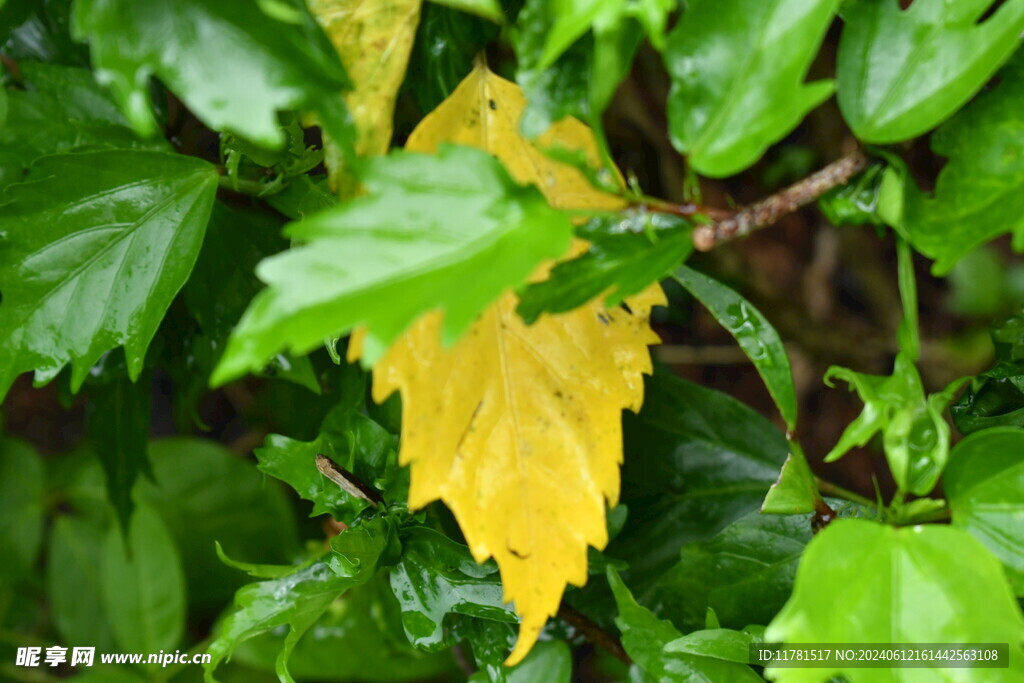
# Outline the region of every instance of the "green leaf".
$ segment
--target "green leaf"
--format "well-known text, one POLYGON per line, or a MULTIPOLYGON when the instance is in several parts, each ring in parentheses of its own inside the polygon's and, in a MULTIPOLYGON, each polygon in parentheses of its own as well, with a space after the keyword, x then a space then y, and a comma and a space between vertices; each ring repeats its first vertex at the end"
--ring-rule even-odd
POLYGON ((337 197, 330 191, 328 176, 308 174, 292 179, 282 191, 265 198, 268 204, 288 218, 294 220, 298 220, 322 210, 336 205, 338 201, 337 197))
MULTIPOLYGON (((935 275, 944 275, 964 255, 977 246, 1007 232, 1014 234, 1014 246, 1018 251, 1024 248, 1024 129, 1024 53, 1013 59, 999 73, 1000 82, 996 87, 983 93, 937 131, 930 139, 934 153, 950 158, 938 176, 933 197, 927 197, 911 183, 907 184, 903 227, 915 249, 935 260, 932 270, 935 275)), ((1004 5, 1002 11, 1016 7, 1024 10, 1024 1, 1004 5)))
POLYGON ((818 206, 829 222, 836 226, 851 225, 892 225, 898 227, 902 224, 902 205, 906 167, 898 157, 885 155, 889 164, 874 163, 850 182, 832 189, 818 200, 818 206))
POLYGON ((712 657, 682 652, 671 652, 666 650, 666 645, 683 637, 670 622, 660 620, 647 609, 637 603, 622 580, 613 569, 609 569, 608 577, 618 608, 616 623, 621 631, 623 646, 638 667, 653 680, 668 683, 675 681, 762 681, 760 677, 748 666, 712 657))
POLYGON ((5 91, 7 117, 0 117, 0 187, 18 181, 34 160, 41 156, 84 147, 131 148, 165 150, 169 147, 165 140, 142 141, 132 131, 114 103, 86 69, 23 61, 19 64, 24 88, 10 88, 5 91))
POLYGON ((791 451, 781 469, 779 477, 769 490, 761 507, 761 512, 767 514, 798 514, 814 512, 817 504, 821 500, 816 480, 801 449, 795 442, 791 442, 791 451))
POLYGON ((663 214, 631 211, 624 215, 602 216, 596 217, 580 230, 580 236, 589 241, 589 248, 584 254, 555 266, 546 280, 528 285, 523 292, 516 312, 528 323, 532 323, 543 313, 559 313, 569 311, 603 294, 605 306, 609 308, 619 305, 625 299, 667 276, 689 256, 693 249, 689 222, 663 214))
POLYGON ((830 387, 834 377, 848 382, 865 404, 864 410, 844 431, 836 445, 825 458, 826 463, 835 461, 855 446, 864 446, 877 432, 882 431, 886 457, 899 490, 925 496, 933 489, 947 462, 949 449, 949 427, 943 415, 955 392, 964 380, 955 380, 944 391, 926 396, 916 366, 904 352, 895 358, 893 375, 880 376, 857 373, 845 368, 831 366, 826 373, 825 380, 830 387))
POLYGON ((522 31, 541 35, 539 56, 534 57, 538 68, 544 69, 552 65, 565 51, 591 28, 597 33, 614 30, 628 17, 636 17, 645 27, 650 34, 655 45, 662 45, 663 33, 668 14, 676 5, 675 0, 641 0, 635 3, 624 0, 556 0, 549 2, 538 0, 527 0, 518 22, 522 31))
POLYGON ((288 381, 305 388, 316 394, 320 394, 322 390, 317 379, 312 363, 308 356, 302 356, 294 357, 287 353, 278 353, 260 370, 255 373, 258 377, 273 378, 288 381))
POLYGON ((70 36, 70 22, 73 0, 7 0, 0 10, 0 44, 5 55, 19 62, 36 61, 79 67, 88 65, 88 49, 70 36), (9 39, 5 34, 6 30, 10 30, 9 39))
POLYGON ((1018 595, 1024 594, 1024 430, 1002 427, 973 434, 961 442, 953 449, 943 481, 952 514, 953 524, 964 528, 980 540, 997 557, 1005 564, 1018 595))
POLYGON ((263 579, 274 579, 283 577, 292 574, 298 568, 294 565, 260 564, 235 560, 227 556, 224 552, 220 542, 215 540, 216 552, 219 560, 229 567, 245 572, 250 576, 263 579))
POLYGON ((150 442, 149 449, 156 484, 143 478, 137 487, 137 497, 158 512, 174 539, 185 569, 190 607, 193 614, 213 616, 245 581, 237 571, 223 565, 216 554, 216 543, 220 543, 227 555, 265 564, 288 563, 299 549, 295 515, 282 487, 260 475, 250 463, 212 441, 189 438, 170 438, 150 442))
POLYGON ((503 589, 494 563, 476 564, 466 547, 433 530, 423 527, 411 527, 402 533, 402 558, 390 573, 392 588, 401 605, 403 626, 410 643, 419 648, 435 650, 451 645, 446 641, 444 631, 445 617, 450 614, 458 614, 507 623, 517 623, 518 619, 512 607, 503 601, 503 589))
POLYGON ((508 287, 520 284, 542 260, 564 255, 571 238, 571 224, 564 214, 551 208, 536 189, 515 184, 499 162, 483 151, 445 144, 437 156, 398 152, 368 161, 364 182, 371 196, 358 198, 288 226, 288 236, 306 243, 261 263, 257 274, 271 286, 257 296, 236 329, 211 382, 217 385, 261 365, 284 347, 300 354, 356 327, 366 327, 362 359, 370 367, 406 327, 427 310, 444 310, 443 338, 451 344, 487 305, 508 287))
POLYGON ((29 445, 10 438, 0 437, 0 519, 5 520, 0 527, 0 557, 5 558, 0 564, 0 585, 13 584, 18 580, 31 574, 36 562, 42 540, 44 513, 44 474, 42 461, 29 445))
MULTIPOLYGON (((542 47, 553 35, 551 29, 564 18, 554 3, 532 2, 524 9, 519 18, 519 30, 513 35, 518 62, 516 79, 529 101, 519 126, 528 137, 536 137, 542 134, 554 123, 568 116, 574 116, 588 123, 594 131, 600 145, 606 148, 601 117, 620 83, 628 76, 634 55, 643 37, 643 31, 639 22, 618 14, 587 32, 587 26, 552 63, 543 61, 542 47)), ((622 9, 622 4, 612 0, 611 5, 622 9)))
MULTIPOLYGON (((798 570, 792 598, 765 631, 765 642, 870 643, 953 643, 994 642, 1011 643, 1010 669, 974 669, 970 681, 1018 681, 1024 671, 1020 642, 1024 639, 1024 619, 996 558, 968 533, 953 526, 931 525, 897 528, 863 520, 836 520, 815 536, 805 551, 798 570)), ((832 668, 768 668, 767 676, 783 683, 800 681, 815 682, 841 674, 849 683, 905 681, 900 669, 844 668, 839 662, 832 668)), ((938 680, 948 676, 948 671, 937 669, 919 672, 938 680)))
POLYGON ((668 653, 682 653, 707 657, 743 664, 747 664, 749 660, 749 645, 755 641, 750 633, 725 629, 715 628, 691 632, 684 636, 668 643, 663 650, 668 653))
POLYGON ((294 683, 288 668, 290 654, 302 636, 340 595, 348 589, 365 584, 373 578, 380 566, 398 552, 394 522, 389 518, 377 517, 365 523, 350 528, 331 539, 332 556, 325 562, 319 561, 278 578, 244 586, 235 595, 234 610, 225 618, 215 639, 207 650, 212 659, 206 666, 206 680, 212 681, 214 672, 221 661, 230 657, 233 650, 240 642, 281 626, 289 627, 276 661, 275 669, 280 681, 294 683))
POLYGON ((325 130, 337 139, 346 138, 347 122, 339 92, 349 83, 336 53, 302 1, 280 0, 297 20, 285 22, 271 17, 255 2, 218 2, 211 0, 153 0, 142 3, 125 0, 78 0, 75 7, 74 30, 77 38, 89 41, 98 80, 109 86, 131 124, 144 136, 155 135, 159 127, 151 110, 148 86, 151 75, 160 78, 202 121, 215 130, 231 132, 268 147, 281 147, 286 139, 276 119, 278 110, 315 109, 325 130))
POLYGON ((158 515, 146 505, 139 505, 134 512, 127 535, 127 543, 117 527, 108 530, 102 562, 101 580, 103 604, 117 644, 122 650, 136 652, 156 652, 160 650, 173 650, 180 642, 184 631, 186 607, 185 580, 181 562, 170 534, 158 515))
POLYGON ((410 89, 423 112, 433 111, 444 99, 450 95, 472 69, 474 59, 478 52, 499 35, 499 27, 491 22, 455 9, 426 1, 422 7, 420 20, 404 86, 410 89))
POLYGON ((214 681, 214 672, 222 660, 229 657, 236 646, 244 640, 287 625, 288 631, 276 660, 276 670, 281 681, 294 683, 287 666, 289 656, 299 639, 343 592, 371 578, 362 576, 353 578, 339 576, 324 562, 318 562, 289 575, 271 580, 248 584, 237 592, 232 612, 224 619, 216 636, 207 651, 211 656, 211 661, 204 665, 206 681, 214 681))
POLYGON ((669 35, 663 57, 672 82, 667 111, 671 141, 698 173, 716 178, 737 174, 754 163, 768 147, 793 130, 807 112, 826 100, 833 92, 833 82, 825 80, 804 84, 804 78, 838 6, 839 0, 689 0, 686 10, 669 35))
POLYGON ((680 548, 686 544, 712 537, 740 516, 758 509, 789 452, 787 441, 771 423, 745 405, 724 394, 663 373, 646 378, 644 407, 639 415, 624 414, 625 463, 622 475, 622 500, 630 510, 624 529, 604 553, 630 561, 629 579, 637 591, 677 562, 680 548))
POLYGON ((504 19, 504 14, 500 3, 496 0, 434 0, 437 4, 447 6, 451 8, 489 19, 493 22, 499 23, 503 23, 504 19))
POLYGON ((755 511, 742 517, 728 526, 713 538, 684 546, 675 566, 667 571, 642 594, 644 603, 657 607, 657 613, 685 630, 703 629, 707 610, 713 609, 723 627, 737 629, 752 623, 768 623, 789 598, 798 563, 806 545, 812 538, 811 523, 808 516, 762 514, 755 511))
POLYGON ((268 436, 263 447, 256 450, 260 471, 285 482, 295 489, 299 496, 314 503, 311 515, 331 514, 334 518, 349 524, 370 505, 365 499, 353 496, 320 473, 315 462, 316 454, 322 453, 369 485, 384 484, 386 502, 399 503, 405 500, 408 483, 408 470, 397 471, 397 438, 371 419, 355 412, 363 407, 361 401, 355 405, 340 402, 325 418, 319 436, 313 442, 304 442, 273 434, 268 436))
POLYGON ((950 410, 953 421, 959 431, 966 435, 985 429, 1000 427, 1024 427, 1024 361, 998 363, 993 368, 974 377, 967 389, 950 410))
POLYGON ((573 666, 572 654, 568 645, 565 641, 557 640, 538 642, 525 659, 509 671, 506 680, 510 683, 532 683, 543 680, 547 683, 568 683, 572 680, 573 666))
MULTIPOLYGON (((454 676, 455 663, 449 652, 433 654, 414 649, 406 642, 402 629, 398 605, 384 575, 366 584, 349 590, 333 603, 297 643, 288 660, 289 671, 300 680, 345 681, 403 681, 450 680, 454 676)), ((281 648, 286 635, 276 628, 240 644, 233 653, 231 663, 243 663, 262 670, 274 671, 276 654, 281 648)), ((220 669, 226 675, 230 669, 220 669)))
POLYGON ((65 643, 88 643, 99 651, 113 651, 116 647, 110 621, 104 607, 102 562, 105 552, 105 527, 96 521, 58 515, 54 522, 50 537, 46 571, 46 586, 53 623, 65 643))
POLYGON ((120 367, 113 376, 102 381, 90 381, 89 401, 86 407, 86 423, 89 437, 104 469, 108 495, 122 530, 127 531, 133 507, 131 493, 139 473, 152 476, 147 450, 150 424, 150 402, 152 383, 148 371, 136 383, 129 380, 123 368, 123 355, 116 351, 107 355, 122 356, 118 360, 120 367))
POLYGON ((394 564, 403 550, 398 538, 396 516, 386 515, 359 521, 348 529, 332 538, 330 544, 332 554, 328 560, 328 564, 334 572, 340 576, 356 580, 361 584, 368 580, 381 568, 394 564))
POLYGON ((992 16, 979 23, 995 0, 960 0, 954 3, 920 1, 903 10, 898 0, 854 0, 843 4, 844 27, 837 55, 837 97, 843 116, 854 132, 863 141, 884 144, 897 142, 923 134, 947 118, 973 96, 1016 49, 1024 23, 1024 0, 1006 1, 992 16))
POLYGON ((198 159, 165 153, 123 150, 91 152, 43 157, 34 165, 28 182, 7 188, 7 203, 0 207, 0 231, 7 236, 0 244, 0 286, 4 287, 0 315, 0 396, 4 395, 15 377, 22 372, 37 369, 37 381, 53 378, 68 361, 72 364, 71 388, 77 390, 94 363, 108 350, 124 344, 130 379, 139 378, 145 351, 173 297, 184 283, 199 251, 217 184, 214 167, 198 159))
POLYGON ((797 404, 790 363, 781 339, 766 318, 738 293, 719 282, 686 266, 681 266, 673 278, 701 302, 737 341, 755 366, 790 430, 795 428, 797 417, 797 404))

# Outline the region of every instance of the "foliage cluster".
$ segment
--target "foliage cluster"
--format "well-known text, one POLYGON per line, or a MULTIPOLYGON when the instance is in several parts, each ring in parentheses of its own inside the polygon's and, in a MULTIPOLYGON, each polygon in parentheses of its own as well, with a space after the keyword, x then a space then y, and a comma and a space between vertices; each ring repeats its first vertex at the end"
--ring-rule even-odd
POLYGON ((1006 293, 984 293, 984 245, 1008 233, 1024 249, 1023 0, 434 0, 0 0, 0 397, 51 395, 84 416, 84 437, 69 453, 46 454, 13 435, 0 439, 0 673, 23 677, 12 651, 30 645, 95 645, 100 652, 208 651, 207 667, 106 665, 66 672, 79 681, 376 680, 570 681, 575 677, 668 681, 948 680, 944 669, 762 668, 748 664, 747 645, 762 642, 1009 642, 1010 667, 970 670, 970 681, 1020 681, 1024 658, 1024 314, 993 321, 993 366, 939 387, 924 379, 915 258, 968 292, 958 305, 996 314, 1006 293), (748 170, 833 96, 857 146, 846 162, 858 175, 805 183, 773 200, 788 211, 815 199, 830 223, 895 241, 900 322, 890 375, 834 366, 823 381, 847 385, 864 404, 830 451, 805 455, 791 358, 771 319, 694 254, 770 221, 702 204, 700 178, 731 178, 748 170), (664 107, 667 140, 686 161, 685 205, 646 195, 628 168, 616 168, 602 117, 640 54, 659 59, 671 84, 664 107), (757 370, 778 412, 774 423, 734 397, 677 377, 650 357, 674 310, 697 304, 724 327, 757 370), (816 477, 811 465, 883 452, 894 492, 863 496, 816 477), (202 438, 211 388, 234 401, 239 420, 202 438), (922 136, 945 165, 934 179, 919 172, 922 136), (333 479, 318 468, 318 453, 336 463, 333 479))

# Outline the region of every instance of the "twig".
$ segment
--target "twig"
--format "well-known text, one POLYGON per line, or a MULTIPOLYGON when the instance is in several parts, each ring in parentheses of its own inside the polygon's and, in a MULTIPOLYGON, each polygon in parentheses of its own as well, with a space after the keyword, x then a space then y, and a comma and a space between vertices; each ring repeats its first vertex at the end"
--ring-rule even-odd
POLYGON ((716 221, 726 220, 733 216, 735 212, 694 203, 687 203, 681 204, 649 198, 645 198, 645 201, 639 202, 632 205, 636 208, 652 212, 669 214, 686 218, 702 215, 716 221))
POLYGON ((558 609, 558 617, 577 629, 586 639, 604 649, 621 661, 627 664, 632 664, 632 660, 626 652, 618 638, 605 630, 585 615, 563 601, 558 609))
POLYGON ((712 224, 698 226, 693 233, 693 243, 698 250, 707 251, 725 241, 744 236, 757 229, 773 224, 783 216, 813 201, 829 190, 843 184, 866 167, 868 159, 860 149, 841 158, 791 186, 756 203, 712 224))

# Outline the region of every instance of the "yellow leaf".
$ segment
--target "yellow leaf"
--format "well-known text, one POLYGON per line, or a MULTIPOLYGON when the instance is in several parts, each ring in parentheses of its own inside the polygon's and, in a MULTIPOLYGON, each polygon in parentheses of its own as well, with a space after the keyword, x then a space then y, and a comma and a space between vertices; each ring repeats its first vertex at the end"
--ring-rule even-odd
MULTIPOLYGON (((566 314, 543 317, 527 327, 515 312, 517 297, 511 291, 490 307, 454 346, 445 349, 440 342, 440 312, 419 318, 373 368, 373 397, 380 402, 399 389, 403 400, 401 463, 411 465, 410 507, 418 509, 439 498, 453 511, 477 562, 494 556, 500 569, 505 595, 522 617, 519 639, 506 664, 518 663, 529 651, 549 616, 556 614, 566 583, 583 586, 587 579, 587 545, 603 548, 607 542, 605 506, 617 503, 622 455, 621 410, 639 410, 643 396, 642 374, 652 371, 647 345, 659 342, 647 324, 650 307, 665 302, 661 288, 656 285, 628 301, 630 307, 607 310, 596 301, 566 314)), ((520 183, 535 183, 553 205, 566 208, 618 208, 622 200, 594 190, 577 170, 550 160, 517 131, 525 101, 519 88, 478 65, 453 94, 423 121, 410 137, 406 149, 430 152, 443 141, 478 146, 496 155, 520 183)), ((556 124, 537 144, 557 143, 597 159, 597 147, 589 129, 577 120, 567 119, 556 124)), ((535 276, 543 277, 553 264, 546 264, 535 276)), ((349 349, 358 355, 358 338, 349 349)))
MULTIPOLYGON (((404 78, 419 21, 422 0, 309 0, 308 5, 335 47, 353 85, 345 97, 346 104, 353 118, 357 132, 355 151, 362 156, 387 153, 392 135, 394 106, 398 90, 404 78)), ((339 153, 332 144, 327 146, 327 161, 333 185, 344 170, 339 153)))

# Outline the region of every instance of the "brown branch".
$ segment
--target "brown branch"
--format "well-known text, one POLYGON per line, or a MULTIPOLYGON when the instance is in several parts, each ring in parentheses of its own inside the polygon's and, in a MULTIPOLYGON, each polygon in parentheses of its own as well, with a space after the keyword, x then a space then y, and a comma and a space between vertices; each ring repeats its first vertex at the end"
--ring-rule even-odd
POLYGON ((703 215, 715 221, 725 220, 733 216, 734 212, 694 203, 679 204, 660 200, 647 199, 646 201, 634 204, 635 208, 652 212, 669 214, 686 218, 691 218, 698 215, 703 215))
POLYGON ((557 613, 558 617, 579 631, 587 640, 604 649, 621 661, 627 664, 632 664, 632 660, 626 652, 618 638, 604 629, 585 615, 566 603, 562 602, 557 613))
POLYGON ((699 226, 693 231, 693 243, 698 250, 707 251, 725 241, 744 236, 755 230, 775 223, 783 216, 815 200, 829 190, 845 183, 866 167, 868 159, 860 149, 835 161, 791 186, 752 205, 710 224, 699 226))

